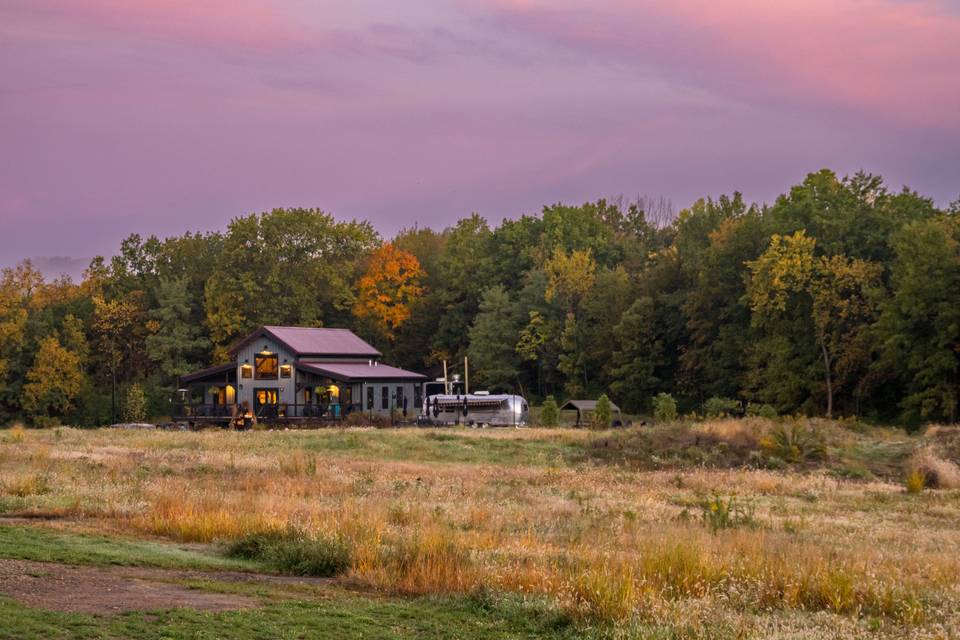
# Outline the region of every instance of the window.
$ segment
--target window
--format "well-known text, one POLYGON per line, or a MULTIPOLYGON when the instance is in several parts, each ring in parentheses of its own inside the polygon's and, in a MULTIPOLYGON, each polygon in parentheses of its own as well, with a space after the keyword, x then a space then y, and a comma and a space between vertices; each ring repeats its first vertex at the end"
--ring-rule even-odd
POLYGON ((422 407, 422 386, 418 384, 414 384, 414 408, 418 409, 422 407))
POLYGON ((396 386, 396 397, 395 399, 397 408, 402 409, 403 407, 404 394, 403 393, 403 386, 396 386))
POLYGON ((381 387, 381 409, 385 410, 389 408, 389 387, 385 385, 381 387))
POLYGON ((313 400, 313 390, 310 388, 304 388, 304 404, 308 405, 312 404, 313 400))
POLYGON ((250 364, 245 364, 241 366, 241 378, 250 379, 253 377, 253 368, 250 364))
POLYGON ((257 404, 261 406, 266 405, 274 405, 278 404, 278 394, 276 389, 258 389, 254 391, 257 404))
POLYGON ((278 379, 278 354, 264 354, 262 353, 255 356, 255 379, 261 380, 264 379, 278 379))
POLYGON ((292 374, 292 366, 288 364, 285 364, 280 367, 280 378, 291 378, 292 374))
POLYGON ((375 394, 373 386, 367 386, 367 401, 366 408, 371 411, 374 407, 375 394))

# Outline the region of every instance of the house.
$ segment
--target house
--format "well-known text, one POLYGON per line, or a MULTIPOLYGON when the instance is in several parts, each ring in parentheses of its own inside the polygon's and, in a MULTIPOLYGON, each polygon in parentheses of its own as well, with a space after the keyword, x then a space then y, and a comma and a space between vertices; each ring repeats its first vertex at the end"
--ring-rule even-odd
POLYGON ((284 420, 335 419, 354 412, 383 416, 398 415, 415 416, 421 405, 423 375, 381 363, 379 351, 346 328, 330 328, 263 326, 232 346, 229 351, 231 362, 180 376, 180 402, 175 409, 175 417, 211 422, 228 421, 236 406, 250 408, 261 420, 284 420))

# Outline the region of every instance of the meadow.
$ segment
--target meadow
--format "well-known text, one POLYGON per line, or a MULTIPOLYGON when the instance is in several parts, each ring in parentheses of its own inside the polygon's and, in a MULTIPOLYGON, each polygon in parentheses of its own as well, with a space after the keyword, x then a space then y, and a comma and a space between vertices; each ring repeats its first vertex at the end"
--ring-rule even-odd
POLYGON ((186 609, 104 615, 48 612, 0 595, 0 637, 218 637, 240 628, 254 637, 310 637, 324 628, 329 637, 524 637, 751 638, 960 637, 960 478, 956 472, 960 438, 957 428, 934 427, 919 435, 856 423, 797 420, 782 422, 752 419, 687 422, 600 432, 569 429, 343 429, 236 432, 53 429, 0 431, 0 558, 102 567, 130 565, 201 572, 184 580, 193 590, 240 594, 259 604, 239 611, 197 613, 186 609), (203 579, 203 571, 329 578, 305 585, 203 579))

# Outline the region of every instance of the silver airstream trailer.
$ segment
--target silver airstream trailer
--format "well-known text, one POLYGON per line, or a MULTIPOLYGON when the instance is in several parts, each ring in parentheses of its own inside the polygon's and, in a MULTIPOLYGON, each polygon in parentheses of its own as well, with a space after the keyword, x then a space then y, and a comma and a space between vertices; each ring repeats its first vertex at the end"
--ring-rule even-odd
POLYGON ((471 394, 442 394, 428 395, 424 401, 420 420, 421 424, 447 425, 460 424, 472 426, 527 426, 529 419, 529 407, 527 402, 522 396, 503 394, 492 395, 484 391, 471 394))

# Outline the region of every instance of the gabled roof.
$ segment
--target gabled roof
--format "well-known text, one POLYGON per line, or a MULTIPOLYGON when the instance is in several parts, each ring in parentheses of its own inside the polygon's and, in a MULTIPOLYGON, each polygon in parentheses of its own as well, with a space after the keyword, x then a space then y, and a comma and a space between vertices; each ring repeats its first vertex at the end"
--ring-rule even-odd
POLYGON ((379 357, 382 353, 347 329, 334 328, 264 326, 232 346, 229 352, 232 356, 249 342, 265 336, 272 338, 284 346, 296 356, 355 357, 372 358, 379 357))
MULTIPOLYGON (((569 400, 560 407, 560 410, 575 410, 579 412, 588 411, 595 411, 597 403, 595 400, 569 400)), ((619 413, 620 409, 617 405, 610 401, 611 410, 619 413)))
POLYGON ((301 360, 294 365, 298 370, 328 377, 347 382, 367 380, 421 380, 427 377, 420 374, 380 363, 375 364, 344 362, 310 362, 301 360))

